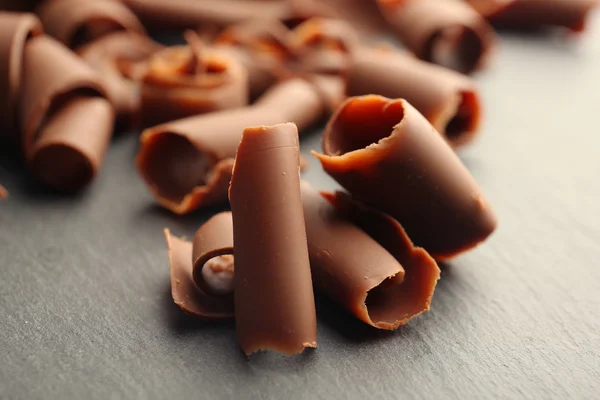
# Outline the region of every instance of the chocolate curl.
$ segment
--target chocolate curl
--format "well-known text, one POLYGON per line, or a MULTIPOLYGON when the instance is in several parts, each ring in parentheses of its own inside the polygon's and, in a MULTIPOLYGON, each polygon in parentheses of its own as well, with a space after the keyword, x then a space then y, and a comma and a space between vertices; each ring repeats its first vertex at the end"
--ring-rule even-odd
POLYGON ((398 222, 386 215, 365 206, 340 193, 321 195, 303 181, 302 192, 312 275, 316 289, 325 294, 364 322, 378 329, 394 330, 423 312, 428 311, 440 271, 434 260, 422 248, 415 248, 398 222))
POLYGON ((231 213, 227 212, 218 214, 207 221, 197 232, 192 243, 172 236, 167 228, 165 234, 169 251, 172 295, 174 302, 184 311, 205 319, 230 319, 234 318, 233 289, 233 229, 231 213))
POLYGON ((242 64, 228 53, 215 48, 204 47, 196 36, 187 36, 193 45, 167 48, 157 53, 149 60, 147 69, 142 79, 142 118, 144 126, 150 126, 195 115, 241 107, 248 104, 249 98, 247 73, 242 64))
POLYGON ((204 0, 121 0, 148 26, 159 29, 182 29, 189 28, 193 29, 203 25, 210 24, 221 26, 229 26, 243 21, 255 19, 275 19, 290 25, 295 25, 302 21, 315 16, 327 16, 331 14, 331 10, 326 6, 315 0, 303 1, 294 0, 274 1, 248 0, 222 0, 218 1, 204 0))
POLYGON ((498 5, 498 0, 493 1, 487 0, 469 0, 472 6, 496 26, 525 29, 536 29, 554 26, 563 27, 575 32, 582 32, 585 28, 587 18, 593 8, 598 5, 598 0, 514 0, 498 5))
POLYGON ((61 191, 75 191, 87 185, 97 173, 110 140, 114 119, 114 111, 108 102, 103 97, 105 90, 97 74, 64 46, 47 36, 40 36, 29 40, 25 48, 23 67, 23 87, 20 102, 20 115, 23 132, 22 140, 26 161, 33 175, 44 184, 61 191))
POLYGON ((487 22, 475 11, 468 5, 459 0, 377 0, 382 12, 398 37, 405 45, 421 59, 466 73, 470 72, 483 66, 491 51, 495 38, 495 34, 487 22))
POLYGON ((229 193, 233 217, 235 256, 235 308, 236 330, 240 345, 246 356, 261 350, 271 349, 286 354, 298 354, 308 347, 316 347, 316 317, 299 180, 300 173, 298 131, 293 123, 245 128, 237 151, 229 193))
POLYGON ((313 153, 321 162, 325 171, 358 199, 370 204, 394 218, 401 224, 415 244, 424 248, 437 260, 446 260, 472 248, 484 240, 494 231, 497 222, 494 214, 474 179, 442 137, 421 114, 404 99, 391 100, 381 96, 370 95, 348 99, 331 119, 325 130, 323 140, 323 154, 313 153))
POLYGON ((109 33, 119 30, 124 30, 144 34, 145 30, 136 16, 125 6, 117 0, 46 0, 36 10, 48 34, 54 37, 68 47, 75 48, 86 43, 91 42, 109 33))
POLYGON ((107 91, 107 97, 113 106, 117 114, 117 122, 123 130, 134 128, 140 125, 141 102, 139 78, 145 62, 154 54, 165 47, 155 42, 146 36, 135 32, 116 32, 107 35, 79 49, 78 54, 91 66, 100 73, 107 91))
POLYGON ((347 73, 347 92, 348 96, 364 95, 374 93, 391 98, 404 98, 428 119, 431 124, 440 132, 452 147, 459 147, 474 139, 479 128, 481 120, 481 110, 480 97, 475 82, 468 77, 451 70, 421 61, 409 54, 395 50, 390 51, 364 50, 355 53, 347 73))
POLYGON ((217 112, 183 119, 154 127, 143 132, 141 139, 141 146, 137 158, 138 169, 159 204, 177 214, 185 214, 205 206, 227 201, 227 193, 233 161, 244 127, 266 124, 272 125, 289 121, 295 122, 301 131, 321 118, 327 113, 327 104, 313 84, 301 79, 293 79, 281 83, 273 87, 254 104, 248 107, 217 112))
POLYGON ((33 14, 25 13, 16 13, 0 11, 0 142, 6 136, 13 136, 17 129, 16 115, 22 83, 23 54, 26 41, 30 38, 42 34, 43 30, 40 22, 33 14))

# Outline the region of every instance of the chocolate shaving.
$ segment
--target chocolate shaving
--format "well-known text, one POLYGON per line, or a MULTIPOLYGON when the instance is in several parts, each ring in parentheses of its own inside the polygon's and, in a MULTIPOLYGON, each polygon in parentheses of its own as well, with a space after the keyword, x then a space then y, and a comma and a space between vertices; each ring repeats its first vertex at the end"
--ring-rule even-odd
POLYGON ((374 93, 391 98, 404 98, 428 119, 431 123, 454 148, 469 142, 476 136, 481 120, 481 102, 476 84, 469 78, 451 70, 421 61, 409 54, 395 50, 391 51, 364 50, 355 53, 347 75, 347 92, 348 96, 364 95, 374 93))
POLYGON ((476 182, 452 150, 426 119, 405 100, 391 100, 381 96, 370 95, 348 99, 336 112, 325 129, 323 140, 323 154, 313 153, 321 162, 325 171, 358 199, 370 204, 399 221, 415 244, 422 247, 439 260, 447 260, 475 246, 487 238, 496 228, 496 218, 476 182))
POLYGON ((272 349, 286 354, 300 353, 307 347, 316 347, 316 316, 299 181, 299 152, 298 131, 293 123, 264 126, 245 129, 236 155, 229 192, 229 197, 232 209, 235 252, 235 315, 238 340, 244 353, 248 355, 260 350, 272 349))
POLYGON ((74 48, 97 39, 116 30, 124 30, 144 34, 145 30, 138 19, 127 7, 117 0, 46 0, 36 10, 48 34, 52 36, 69 47, 74 48))

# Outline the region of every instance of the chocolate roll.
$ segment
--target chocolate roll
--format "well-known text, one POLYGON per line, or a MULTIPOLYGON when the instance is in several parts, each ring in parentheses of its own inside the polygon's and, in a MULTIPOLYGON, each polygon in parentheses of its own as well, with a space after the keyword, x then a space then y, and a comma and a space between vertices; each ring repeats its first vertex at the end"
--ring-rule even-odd
POLYGON ((125 30, 143 34, 145 31, 140 21, 127 7, 117 0, 45 0, 36 10, 42 22, 47 33, 69 47, 74 48, 97 39, 111 32, 118 30, 125 30))
POLYGON ((315 0, 291 0, 273 1, 251 0, 222 0, 218 1, 206 0, 122 0, 148 26, 159 29, 175 29, 196 28, 200 26, 209 24, 221 26, 229 26, 243 21, 255 19, 277 19, 291 26, 314 16, 327 16, 331 14, 331 10, 326 6, 315 0))
POLYGON ((481 67, 487 59, 495 39, 495 34, 487 22, 471 7, 460 0, 377 0, 382 12, 397 36, 405 45, 421 59, 466 73, 481 67))
POLYGON ((591 10, 598 5, 598 0, 519 0, 505 1, 503 5, 497 5, 498 1, 482 0, 468 0, 473 6, 496 26, 524 29, 535 29, 554 26, 563 27, 575 32, 580 32, 584 30, 587 18, 591 10))
POLYGON ((272 349, 286 354, 296 354, 308 347, 316 347, 316 316, 299 180, 300 170, 298 131, 293 123, 246 128, 237 151, 229 192, 229 197, 232 211, 235 255, 234 299, 237 338, 242 349, 246 355, 262 350, 272 349))
POLYGON ((452 147, 457 147, 471 141, 475 136, 479 128, 481 117, 481 107, 479 94, 475 83, 469 78, 452 70, 422 61, 405 52, 391 51, 363 50, 355 53, 347 73, 347 94, 351 96, 377 94, 391 98, 404 98, 428 119, 431 124, 441 133, 452 147))
POLYGON ((0 11, 0 143, 7 136, 13 137, 17 130, 16 111, 18 107, 22 81, 22 69, 24 48, 28 38, 40 35, 43 31, 40 21, 31 13, 16 13, 0 11))
POLYGON ((320 194, 303 181, 302 186, 302 196, 312 274, 315 288, 341 305, 364 322, 379 329, 394 330, 416 316, 428 310, 440 272, 438 266, 424 249, 415 248, 399 223, 392 218, 358 203, 345 194, 320 194))
POLYGON ((143 76, 141 89, 142 123, 146 127, 195 115, 241 107, 247 105, 249 101, 248 79, 246 71, 242 64, 228 53, 215 48, 207 48, 199 43, 199 38, 188 34, 189 46, 179 46, 167 48, 153 55, 148 62, 147 68, 143 76))
POLYGON ((169 251, 169 255, 171 270, 171 284, 173 301, 184 311, 205 319, 230 319, 234 317, 233 289, 233 229, 231 212, 224 212, 216 215, 203 224, 195 235, 192 243, 175 237, 166 228, 165 235, 169 251))
POLYGON ((428 251, 436 260, 447 260, 475 246, 487 238, 496 228, 496 217, 474 179, 442 137, 421 114, 406 101, 401 99, 393 100, 377 95, 349 98, 332 117, 325 130, 323 138, 323 154, 313 153, 321 162, 325 171, 358 199, 370 204, 398 220, 414 243, 428 251))
POLYGON ((80 189, 89 183, 97 173, 110 140, 114 121, 114 111, 108 101, 104 99, 105 90, 98 75, 71 51, 47 35, 30 39, 25 47, 23 67, 23 86, 20 101, 20 122, 22 130, 22 140, 26 161, 33 175, 44 184, 60 191, 72 191, 80 189))
POLYGON ((292 121, 296 123, 300 131, 321 119, 328 110, 328 104, 314 84, 302 79, 292 79, 276 85, 251 106, 191 117, 157 126, 144 131, 141 138, 141 146, 137 158, 138 169, 159 204, 177 214, 185 214, 204 206, 227 201, 227 193, 234 157, 244 128, 261 124, 274 124, 292 121))
POLYGON ((117 32, 107 35, 79 49, 77 53, 83 59, 101 75, 107 91, 107 96, 117 114, 117 123, 121 129, 130 129, 140 125, 141 101, 139 80, 144 69, 144 63, 155 53, 164 47, 146 36, 135 32, 117 32))

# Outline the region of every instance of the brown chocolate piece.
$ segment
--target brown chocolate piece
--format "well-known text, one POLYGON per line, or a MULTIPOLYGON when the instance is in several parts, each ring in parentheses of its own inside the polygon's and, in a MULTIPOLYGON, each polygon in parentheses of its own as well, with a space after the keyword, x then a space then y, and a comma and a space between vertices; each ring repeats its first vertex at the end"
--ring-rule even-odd
POLYGON ((139 16, 145 24, 154 28, 175 29, 196 28, 203 25, 210 24, 221 26, 226 26, 252 19, 276 19, 290 25, 295 25, 299 22, 314 16, 329 16, 332 11, 326 6, 315 0, 292 0, 272 1, 250 0, 222 0, 218 1, 206 0, 121 0, 139 16))
POLYGON ((584 30, 586 20, 591 10, 598 5, 598 0, 514 0, 505 2, 506 4, 500 6, 496 5, 498 1, 480 0, 468 0, 476 9, 490 20, 495 25, 504 27, 523 28, 539 28, 553 26, 557 26, 564 27, 576 32, 580 32, 584 30))
POLYGON ((165 229, 165 235, 168 247, 171 273, 171 284, 173 301, 183 310, 189 313, 205 319, 231 319, 235 316, 232 290, 218 291, 233 280, 232 260, 233 246, 233 233, 231 213, 221 213, 208 220, 197 232, 192 243, 175 237, 170 234, 169 230, 165 229), (212 286, 205 283, 212 282, 212 286))
POLYGON ((479 128, 481 117, 480 97, 475 82, 466 76, 445 68, 419 60, 408 53, 392 51, 363 50, 354 54, 347 76, 347 92, 349 96, 376 94, 391 98, 404 98, 428 119, 438 132, 440 132, 454 148, 471 141, 475 136, 479 128))
POLYGON ((91 66, 100 73, 107 90, 107 96, 116 111, 118 123, 125 129, 137 127, 140 123, 141 104, 139 78, 144 62, 163 47, 146 36, 135 32, 116 32, 105 36, 79 49, 78 54, 91 66))
POLYGON ((249 101, 247 73, 242 64, 228 53, 215 48, 206 48, 195 42, 200 39, 192 35, 188 37, 192 45, 166 48, 152 56, 142 79, 141 97, 142 105, 142 126, 150 126, 191 116, 245 106, 249 101))
POLYGON ((398 220, 416 245, 424 248, 438 260, 449 259, 475 246, 484 240, 494 231, 497 222, 495 216, 474 179, 452 150, 426 119, 404 99, 391 100, 381 96, 371 95, 348 99, 331 119, 325 130, 323 140, 323 154, 313 153, 321 162, 325 171, 357 198, 370 204, 398 220))
POLYGON ((114 121, 114 111, 108 102, 103 98, 105 90, 98 75, 71 51, 50 37, 40 36, 29 40, 25 48, 23 67, 23 85, 20 103, 20 114, 22 131, 22 141, 26 160, 31 171, 42 183, 59 190, 70 191, 80 189, 91 181, 97 172, 110 139, 114 121))
POLYGON ((236 156, 229 192, 233 218, 235 255, 235 315, 238 340, 244 353, 248 355, 260 350, 272 349, 287 354, 301 353, 306 347, 316 347, 316 316, 299 180, 299 144, 297 127, 293 123, 245 128, 236 156))
POLYGON ((40 21, 31 13, 16 13, 0 11, 0 142, 5 136, 13 136, 17 130, 16 111, 18 106, 22 82, 22 68, 24 47, 28 38, 36 36, 42 33, 42 27, 40 21))
POLYGON ((276 85, 251 106, 192 117, 160 125, 146 130, 141 136, 141 146, 137 158, 138 169, 158 203, 177 214, 185 214, 204 206, 227 201, 227 193, 234 157, 244 128, 261 124, 274 124, 292 121, 296 123, 300 131, 319 120, 327 111, 327 104, 313 84, 301 79, 292 79, 276 85))
POLYGON ((470 72, 478 68, 482 67, 489 54, 496 36, 492 29, 482 17, 467 4, 459 0, 377 0, 382 12, 398 37, 405 45, 421 59, 463 72, 470 72))
POLYGON ((69 47, 74 48, 97 39, 111 32, 118 30, 134 31, 143 35, 145 31, 140 21, 127 7, 117 0, 46 0, 36 10, 42 22, 47 33, 69 47))
POLYGON ((380 11, 375 1, 355 0, 319 0, 324 4, 330 7, 333 11, 333 17, 346 21, 350 25, 363 36, 367 36, 379 34, 386 30, 387 24, 380 11))
POLYGON ((380 329, 393 330, 406 323, 412 318, 428 310, 440 272, 434 260, 422 248, 415 248, 399 223, 392 218, 352 200, 345 194, 319 194, 306 183, 302 183, 302 193, 312 274, 316 288, 344 307, 365 323, 380 329))

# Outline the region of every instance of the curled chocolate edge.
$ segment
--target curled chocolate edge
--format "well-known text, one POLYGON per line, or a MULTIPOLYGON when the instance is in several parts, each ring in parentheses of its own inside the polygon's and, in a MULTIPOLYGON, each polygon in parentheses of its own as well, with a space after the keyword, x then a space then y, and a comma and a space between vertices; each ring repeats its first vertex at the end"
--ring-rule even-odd
POLYGON ((403 99, 392 100, 375 94, 349 98, 332 117, 325 130, 323 138, 323 155, 313 151, 313 155, 319 159, 325 171, 355 197, 381 210, 397 220, 402 225, 413 242, 426 250, 437 260, 448 260, 484 241, 496 229, 497 219, 475 180, 441 136, 421 114, 403 99))

